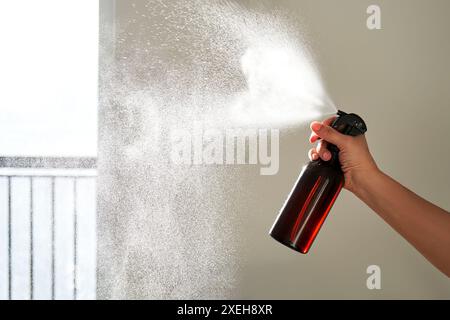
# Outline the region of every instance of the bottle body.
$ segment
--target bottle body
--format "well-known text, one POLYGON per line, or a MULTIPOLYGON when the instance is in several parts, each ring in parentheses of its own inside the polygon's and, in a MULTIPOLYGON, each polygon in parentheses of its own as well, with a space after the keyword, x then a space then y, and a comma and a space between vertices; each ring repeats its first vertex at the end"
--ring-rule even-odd
POLYGON ((308 252, 314 240, 344 184, 344 177, 337 160, 326 162, 320 159, 312 161, 305 165, 296 183, 273 225, 270 231, 270 235, 276 240, 289 247, 304 254, 308 252))

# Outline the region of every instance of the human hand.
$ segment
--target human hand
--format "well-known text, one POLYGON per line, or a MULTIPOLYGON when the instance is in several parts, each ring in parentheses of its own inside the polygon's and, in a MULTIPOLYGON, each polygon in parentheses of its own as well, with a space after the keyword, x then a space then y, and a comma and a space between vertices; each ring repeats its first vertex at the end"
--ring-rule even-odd
POLYGON ((331 160, 331 153, 327 148, 327 142, 334 144, 339 148, 339 159, 345 179, 344 187, 353 193, 358 189, 358 185, 362 183, 366 180, 374 173, 379 171, 377 166, 369 151, 365 135, 360 135, 355 137, 343 134, 334 129, 330 125, 336 117, 331 117, 322 122, 315 121, 311 123, 311 128, 312 132, 309 140, 312 143, 319 141, 317 145, 309 151, 309 159, 316 160, 320 158, 325 161, 331 160))

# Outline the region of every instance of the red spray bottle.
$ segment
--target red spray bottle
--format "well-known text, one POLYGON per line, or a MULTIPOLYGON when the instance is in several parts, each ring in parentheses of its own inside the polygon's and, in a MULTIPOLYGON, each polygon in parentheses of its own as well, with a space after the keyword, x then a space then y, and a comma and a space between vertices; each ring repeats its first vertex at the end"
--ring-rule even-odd
MULTIPOLYGON (((324 161, 321 159, 311 161, 304 166, 295 185, 287 199, 269 233, 274 239, 296 251, 306 254, 309 250, 311 246, 344 184, 344 178, 339 161, 339 150, 334 144, 328 144, 328 148, 332 155, 330 161, 324 161)), ((337 116, 331 126, 335 129, 344 134, 354 136, 364 134, 367 130, 365 123, 357 114, 348 114, 342 111, 338 111, 337 116)))

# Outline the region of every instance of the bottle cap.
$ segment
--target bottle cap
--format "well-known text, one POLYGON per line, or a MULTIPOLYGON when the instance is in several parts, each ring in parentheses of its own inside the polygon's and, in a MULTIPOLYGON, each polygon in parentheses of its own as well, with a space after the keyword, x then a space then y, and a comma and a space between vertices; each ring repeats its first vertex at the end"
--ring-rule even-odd
POLYGON ((360 135, 366 133, 367 129, 366 125, 363 119, 359 116, 353 113, 348 114, 344 111, 338 110, 337 114, 338 116, 334 121, 331 126, 338 131, 344 134, 354 136, 360 135))

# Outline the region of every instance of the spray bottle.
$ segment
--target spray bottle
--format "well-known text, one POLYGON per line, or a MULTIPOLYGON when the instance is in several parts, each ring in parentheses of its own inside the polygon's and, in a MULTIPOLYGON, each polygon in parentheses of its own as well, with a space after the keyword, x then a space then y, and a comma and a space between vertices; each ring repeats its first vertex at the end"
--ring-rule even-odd
MULTIPOLYGON (((327 147, 333 157, 328 161, 324 161, 320 158, 306 164, 303 168, 295 185, 287 199, 269 233, 274 239, 296 251, 306 254, 309 250, 322 225, 344 184, 344 176, 339 161, 339 149, 334 145, 329 143, 327 147)), ((337 116, 331 126, 335 129, 344 134, 354 136, 364 134, 367 130, 365 123, 358 115, 352 113, 348 114, 342 111, 338 111, 337 116)))

